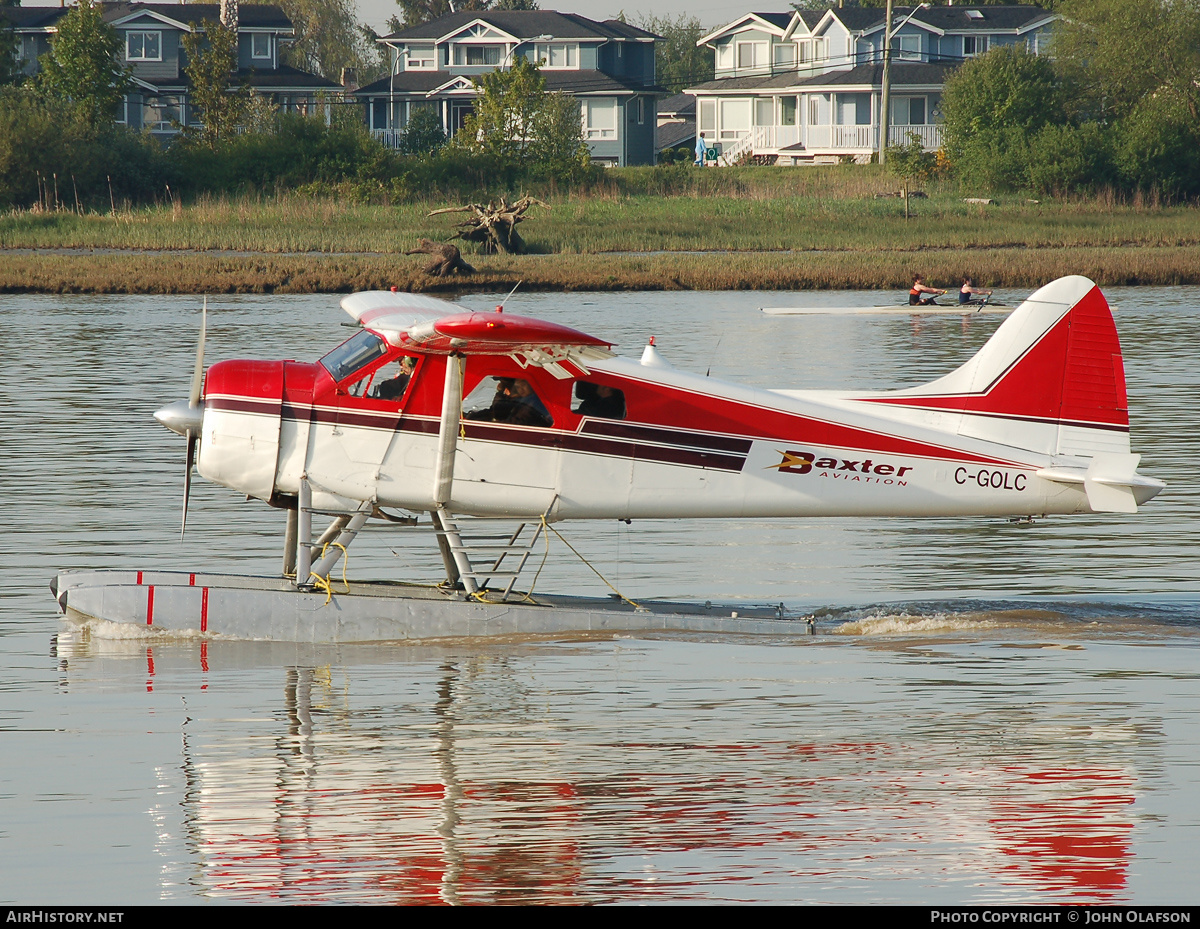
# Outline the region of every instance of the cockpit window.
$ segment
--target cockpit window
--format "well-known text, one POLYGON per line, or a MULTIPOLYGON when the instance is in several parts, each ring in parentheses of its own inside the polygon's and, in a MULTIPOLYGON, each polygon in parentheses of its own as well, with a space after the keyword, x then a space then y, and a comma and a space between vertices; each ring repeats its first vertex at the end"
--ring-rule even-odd
POLYGON ((388 352, 387 346, 383 339, 369 330, 362 330, 349 340, 320 359, 320 363, 327 369, 335 381, 339 383, 388 352))

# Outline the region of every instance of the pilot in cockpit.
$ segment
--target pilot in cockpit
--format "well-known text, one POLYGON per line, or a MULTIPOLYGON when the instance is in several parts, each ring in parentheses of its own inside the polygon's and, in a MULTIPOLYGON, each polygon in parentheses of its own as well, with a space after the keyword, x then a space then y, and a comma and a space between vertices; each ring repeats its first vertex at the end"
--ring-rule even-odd
POLYGON ((575 386, 575 395, 583 402, 573 411, 582 416, 598 417, 614 419, 625 419, 626 411, 624 392, 611 386, 583 381, 578 381, 575 386))
POLYGON ((411 356, 402 356, 399 360, 399 372, 396 376, 381 383, 374 389, 372 395, 377 398, 387 400, 399 400, 403 397, 415 368, 416 359, 411 356))

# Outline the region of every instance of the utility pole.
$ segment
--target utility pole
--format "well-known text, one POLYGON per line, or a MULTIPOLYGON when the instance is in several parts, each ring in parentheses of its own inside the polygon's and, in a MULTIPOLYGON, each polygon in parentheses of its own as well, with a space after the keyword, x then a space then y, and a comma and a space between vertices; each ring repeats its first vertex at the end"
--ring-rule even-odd
POLYGON ((883 36, 882 60, 883 66, 881 86, 878 151, 878 164, 883 165, 886 159, 886 151, 890 125, 890 71, 892 34, 893 0, 887 0, 883 36))

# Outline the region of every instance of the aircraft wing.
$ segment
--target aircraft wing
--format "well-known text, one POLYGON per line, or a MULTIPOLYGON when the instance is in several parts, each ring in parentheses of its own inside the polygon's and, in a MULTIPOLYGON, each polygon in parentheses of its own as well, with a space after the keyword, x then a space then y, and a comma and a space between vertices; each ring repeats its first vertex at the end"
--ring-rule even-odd
POLYGON ((362 325, 380 333, 394 345, 432 354, 479 354, 512 355, 524 363, 545 367, 558 377, 571 376, 557 364, 567 358, 578 364, 585 360, 607 357, 612 343, 560 324, 502 312, 472 312, 452 303, 423 295, 377 291, 354 294, 343 298, 341 306, 362 325))

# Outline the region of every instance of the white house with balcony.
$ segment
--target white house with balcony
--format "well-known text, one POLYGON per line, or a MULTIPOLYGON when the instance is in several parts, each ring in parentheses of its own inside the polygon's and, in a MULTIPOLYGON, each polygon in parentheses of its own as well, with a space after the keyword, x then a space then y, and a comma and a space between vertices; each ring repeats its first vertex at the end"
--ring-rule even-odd
MULTIPOLYGON (((880 142, 885 10, 873 8, 850 7, 785 13, 748 13, 702 38, 698 44, 715 50, 715 80, 686 89, 696 98, 697 130, 720 154, 719 163, 730 164, 747 157, 766 164, 815 164, 870 160, 880 142)), ((888 144, 906 144, 915 136, 928 151, 941 148, 940 101, 946 77, 959 63, 998 45, 1024 44, 1033 53, 1045 53, 1055 14, 1034 6, 951 6, 927 8, 899 7, 893 11, 888 144)))

